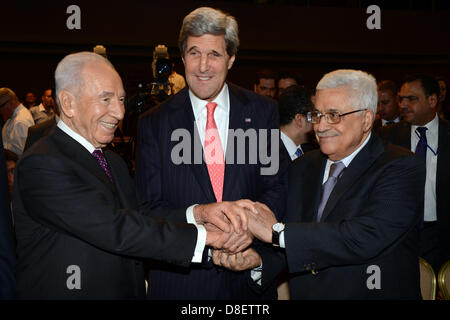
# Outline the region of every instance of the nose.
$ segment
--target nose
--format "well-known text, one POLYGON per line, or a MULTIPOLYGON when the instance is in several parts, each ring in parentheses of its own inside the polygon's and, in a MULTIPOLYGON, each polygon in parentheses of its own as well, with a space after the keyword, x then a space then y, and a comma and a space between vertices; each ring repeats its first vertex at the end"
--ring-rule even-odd
POLYGON ((202 55, 200 59, 200 72, 203 73, 207 72, 209 69, 209 62, 208 55, 202 55))
POLYGON ((319 123, 315 123, 314 126, 314 130, 320 132, 328 130, 329 126, 328 122, 326 120, 324 115, 320 117, 319 123))
POLYGON ((114 99, 114 102, 111 107, 111 116, 120 121, 121 120, 124 118, 125 109, 124 102, 120 99, 122 98, 117 98, 119 99, 114 99))

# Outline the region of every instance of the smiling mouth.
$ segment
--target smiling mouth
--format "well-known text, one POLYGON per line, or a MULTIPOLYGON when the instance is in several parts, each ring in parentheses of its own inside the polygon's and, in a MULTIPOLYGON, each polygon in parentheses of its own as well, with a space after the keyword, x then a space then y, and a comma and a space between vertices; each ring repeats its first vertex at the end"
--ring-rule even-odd
POLYGON ((206 81, 211 79, 213 77, 209 76, 197 76, 198 79, 202 81, 206 81))
POLYGON ((110 123, 102 121, 100 121, 101 125, 107 128, 112 129, 116 128, 117 124, 118 123, 110 123))

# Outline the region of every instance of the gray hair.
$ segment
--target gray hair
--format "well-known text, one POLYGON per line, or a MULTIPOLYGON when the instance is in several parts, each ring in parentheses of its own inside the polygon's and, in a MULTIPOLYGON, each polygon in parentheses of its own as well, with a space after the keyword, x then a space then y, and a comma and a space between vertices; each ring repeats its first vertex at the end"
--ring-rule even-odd
POLYGON ((10 88, 4 87, 2 88, 0 88, 0 104, 3 104, 10 101, 17 102, 19 102, 19 100, 15 93, 10 88))
POLYGON ((322 77, 316 87, 316 90, 344 87, 348 87, 350 99, 349 103, 353 105, 356 109, 361 108, 366 108, 372 111, 375 119, 375 117, 377 110, 377 104, 378 96, 376 79, 371 75, 363 71, 347 69, 341 69, 329 73, 322 77))
POLYGON ((178 43, 182 56, 184 56, 187 44, 187 38, 190 36, 198 37, 206 34, 219 35, 224 35, 227 53, 230 57, 236 54, 239 45, 238 26, 236 19, 234 17, 219 10, 208 7, 201 7, 189 13, 184 19, 181 30, 180 31, 178 43))
POLYGON ((105 58, 97 53, 89 52, 77 52, 79 53, 70 54, 66 56, 59 62, 55 71, 55 95, 58 106, 60 109, 59 93, 63 90, 67 90, 75 95, 79 95, 79 91, 83 84, 83 80, 81 74, 83 68, 88 62, 97 63, 105 63, 110 66, 115 70, 114 66, 105 58))

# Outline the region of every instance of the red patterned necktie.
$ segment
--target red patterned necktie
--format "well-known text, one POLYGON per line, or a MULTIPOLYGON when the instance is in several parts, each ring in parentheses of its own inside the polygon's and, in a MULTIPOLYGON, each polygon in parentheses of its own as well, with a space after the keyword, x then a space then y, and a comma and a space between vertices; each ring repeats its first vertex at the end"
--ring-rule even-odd
POLYGON ((205 134, 204 151, 206 164, 207 164, 208 171, 213 189, 217 202, 222 202, 223 190, 224 174, 225 168, 224 155, 219 134, 214 117, 214 111, 218 104, 210 102, 206 104, 207 110, 207 120, 205 134))
POLYGON ((113 183, 113 179, 111 173, 109 169, 105 158, 102 151, 100 150, 94 150, 93 155, 97 160, 99 164, 103 169, 109 178, 112 183, 113 183))

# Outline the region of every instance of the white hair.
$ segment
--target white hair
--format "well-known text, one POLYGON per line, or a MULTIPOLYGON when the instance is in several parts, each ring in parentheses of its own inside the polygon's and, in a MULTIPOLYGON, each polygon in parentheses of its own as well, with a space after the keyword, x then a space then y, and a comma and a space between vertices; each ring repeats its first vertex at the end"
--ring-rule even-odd
POLYGON ((105 63, 110 66, 115 70, 114 66, 105 58, 98 54, 91 52, 77 52, 79 53, 70 54, 66 56, 59 62, 55 71, 55 94, 58 107, 60 108, 59 94, 61 90, 66 90, 76 95, 78 95, 80 89, 83 84, 83 80, 81 74, 82 69, 88 62, 105 63))
POLYGON ((377 105, 378 97, 376 79, 371 75, 363 71, 347 69, 343 69, 339 70, 336 70, 325 75, 319 82, 316 87, 316 90, 330 89, 344 87, 349 89, 349 102, 355 109, 366 108, 372 111, 375 119, 375 117, 377 110, 377 105))

